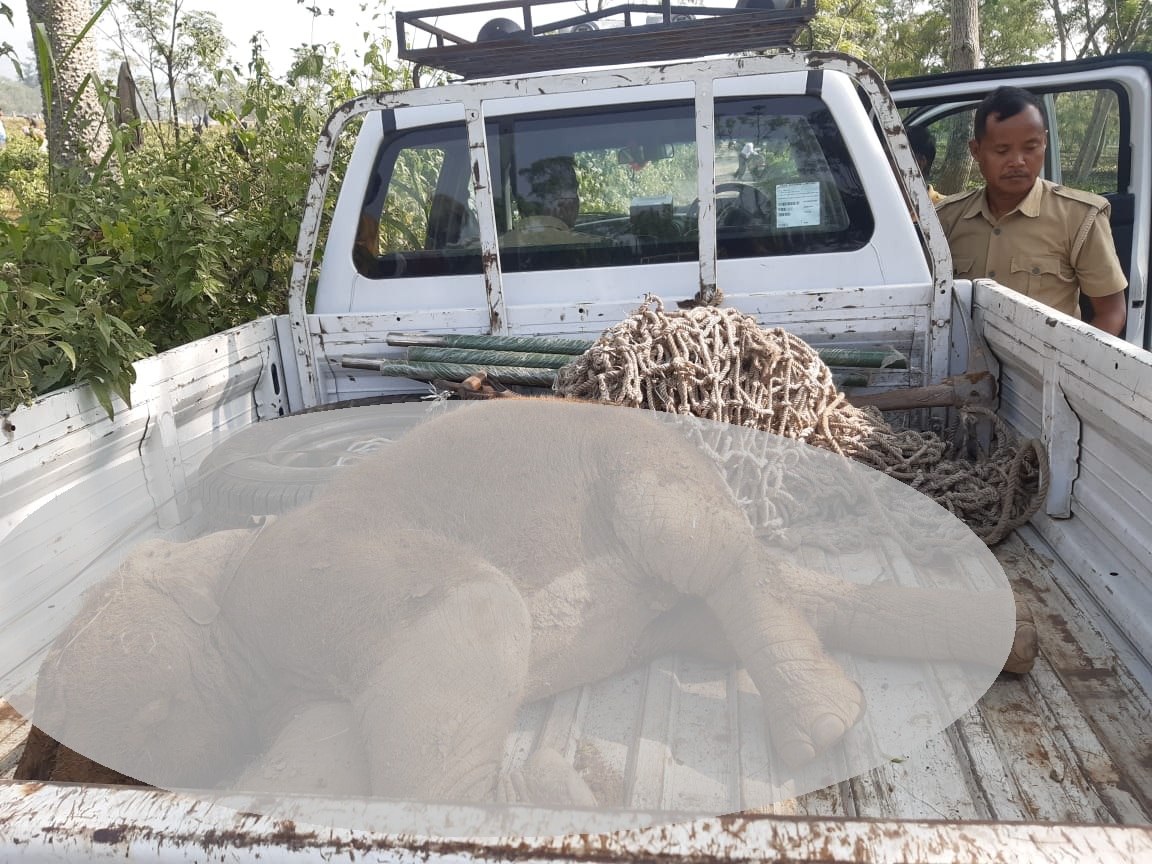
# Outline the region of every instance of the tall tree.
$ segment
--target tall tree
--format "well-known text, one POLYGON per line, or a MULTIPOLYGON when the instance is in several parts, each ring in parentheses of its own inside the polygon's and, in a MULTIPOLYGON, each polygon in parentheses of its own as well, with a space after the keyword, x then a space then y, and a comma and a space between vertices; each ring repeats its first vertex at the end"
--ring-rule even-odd
MULTIPOLYGON (((924 0, 912 4, 905 0, 877 0, 877 18, 880 24, 876 40, 864 45, 864 54, 887 79, 942 72, 953 69, 951 40, 941 40, 941 33, 950 32, 952 16, 952 0, 924 0)), ((1051 0, 979 0, 979 50, 983 65, 991 67, 1030 63, 1044 59, 1056 39, 1048 11, 1051 0)))
POLYGON ((1146 50, 1150 44, 1150 27, 1152 23, 1152 9, 1148 0, 1047 0, 1053 17, 1062 59, 1107 55, 1132 50, 1146 50))
POLYGON ((143 68, 148 77, 153 101, 159 108, 162 99, 167 102, 169 119, 175 140, 179 142, 181 132, 179 123, 181 95, 190 95, 194 98, 202 96, 212 73, 222 65, 230 43, 224 36, 221 23, 212 12, 185 11, 185 0, 119 0, 113 11, 123 58, 133 60, 143 68))
POLYGON ((91 26, 94 17, 92 0, 27 0, 28 12, 38 59, 41 80, 48 83, 42 88, 50 159, 54 165, 68 165, 82 159, 100 158, 110 145, 110 129, 95 86, 98 79, 98 56, 91 26))

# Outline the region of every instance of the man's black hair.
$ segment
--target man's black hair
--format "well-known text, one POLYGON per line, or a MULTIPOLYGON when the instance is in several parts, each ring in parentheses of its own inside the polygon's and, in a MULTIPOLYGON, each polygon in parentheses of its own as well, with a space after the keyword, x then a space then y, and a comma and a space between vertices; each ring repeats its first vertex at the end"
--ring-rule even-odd
POLYGON ((935 140, 924 126, 913 126, 906 129, 907 135, 912 152, 917 161, 924 159, 923 174, 927 177, 930 172, 937 154, 935 140))
POLYGON ((517 202, 522 215, 536 215, 547 212, 556 200, 578 195, 578 178, 574 158, 570 156, 553 156, 536 160, 528 167, 519 171, 517 202))
POLYGON ((977 141, 985 136, 987 117, 992 116, 999 120, 1004 120, 1017 115, 1031 106, 1036 108, 1043 120, 1044 114, 1041 101, 1037 96, 1024 89, 1010 86, 1002 86, 988 94, 977 107, 974 120, 974 136, 977 141))

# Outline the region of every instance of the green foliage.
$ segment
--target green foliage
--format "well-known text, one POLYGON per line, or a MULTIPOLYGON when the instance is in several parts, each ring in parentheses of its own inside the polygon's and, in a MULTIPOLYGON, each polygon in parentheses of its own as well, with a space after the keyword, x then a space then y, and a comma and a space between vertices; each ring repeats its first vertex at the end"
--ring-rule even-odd
POLYGON ((21 133, 23 123, 6 123, 8 146, 0 152, 0 190, 8 190, 20 210, 43 205, 47 200, 47 155, 38 150, 39 142, 21 133))
POLYGON ((671 158, 662 159, 635 167, 620 162, 615 150, 577 154, 576 164, 579 177, 582 213, 627 214, 632 197, 673 194, 676 203, 686 204, 695 199, 697 188, 697 163, 696 148, 694 144, 676 144, 671 158))
POLYGON ((1047 14, 1048 4, 1043 0, 983 0, 980 5, 981 27, 981 46, 985 66, 992 67, 1007 66, 1040 61, 1045 58, 1055 39, 1054 31, 1047 14))
MULTIPOLYGON (((951 68, 950 31, 951 0, 926 0, 910 3, 905 0, 818 0, 818 14, 813 24, 814 48, 842 51, 860 56, 876 67, 882 76, 889 79, 947 71, 951 68)), ((1005 66, 1038 61, 1055 40, 1046 0, 981 0, 979 10, 981 25, 981 51, 986 67, 1005 66)))
MULTIPOLYGON (((12 65, 15 72, 18 77, 22 77, 23 73, 15 48, 8 41, 0 41, 0 58, 7 57, 12 65)), ((10 27, 13 23, 13 13, 10 7, 4 3, 0 3, 0 16, 6 18, 10 27)))
POLYGON ((877 7, 883 4, 870 0, 817 0, 817 16, 812 23, 812 48, 819 50, 830 50, 848 53, 868 59, 869 47, 876 43, 881 25, 877 18, 877 7))
POLYGON ((1056 40, 1060 50, 1060 56, 1067 59, 1108 55, 1126 51, 1147 50, 1152 46, 1152 9, 1146 0, 1082 0, 1074 4, 1053 2, 1053 14, 1056 40))
POLYGON ((389 185, 389 192, 381 215, 379 227, 379 248, 391 251, 411 251, 424 249, 431 206, 445 151, 438 147, 412 147, 403 149, 398 156, 389 185))
MULTIPOLYGON (((147 355, 150 345, 122 319, 108 312, 112 290, 100 278, 84 279, 82 266, 73 269, 62 283, 40 281, 34 272, 23 272, 15 263, 7 262, 0 269, 0 410, 30 401, 34 395, 73 381, 90 384, 101 405, 112 415, 111 393, 129 402, 129 388, 135 377, 133 368, 124 363, 147 355)), ((0 223, 0 228, 10 242, 15 227, 0 223)), ((62 225, 47 226, 50 232, 62 230, 62 225)), ((53 236, 44 236, 39 241, 52 244, 53 236)))
MULTIPOLYGON (((139 150, 129 148, 134 129, 120 128, 105 159, 118 170, 99 170, 90 179, 76 169, 59 173, 53 196, 43 195, 43 155, 31 153, 19 135, 0 158, 0 187, 16 192, 16 178, 41 176, 39 197, 23 189, 18 196, 20 214, 0 224, 0 260, 8 262, 0 289, 0 357, 0 410, 9 410, 48 390, 72 382, 90 382, 111 414, 110 393, 127 399, 136 359, 248 321, 265 313, 283 313, 316 139, 331 110, 368 82, 402 82, 401 74, 380 65, 382 54, 356 71, 343 64, 338 52, 329 52, 309 80, 291 84, 272 77, 258 45, 254 45, 242 102, 235 112, 221 103, 211 112, 217 123, 201 136, 186 136, 180 144, 163 146, 153 133, 139 150)), ((341 177, 353 135, 344 135, 334 174, 341 177)), ((230 73, 220 71, 213 82, 221 91, 233 85, 230 73)))
POLYGON ((186 0, 116 0, 116 8, 124 17, 126 24, 121 30, 125 54, 122 58, 142 66, 156 110, 161 110, 160 103, 166 100, 169 129, 175 141, 179 141, 180 91, 198 110, 210 101, 214 71, 223 67, 231 42, 224 36, 222 24, 213 13, 186 9, 186 0))

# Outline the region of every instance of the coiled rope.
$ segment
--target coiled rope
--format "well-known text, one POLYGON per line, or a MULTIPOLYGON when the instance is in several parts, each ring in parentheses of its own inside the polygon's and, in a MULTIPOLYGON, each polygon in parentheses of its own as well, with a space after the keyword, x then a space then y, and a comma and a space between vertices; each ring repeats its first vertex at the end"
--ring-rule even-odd
MULTIPOLYGON (((607 330, 589 350, 559 371, 554 389, 559 395, 693 416, 770 433, 831 451, 872 467, 927 495, 956 516, 989 546, 999 542, 1036 513, 1046 497, 1048 480, 1045 452, 1037 440, 1017 441, 1005 424, 991 412, 981 409, 961 410, 962 443, 949 442, 932 433, 894 429, 876 409, 851 406, 835 385, 828 367, 805 341, 781 329, 763 329, 750 317, 732 308, 704 307, 666 312, 660 299, 650 296, 631 316, 607 330), (994 431, 990 447, 973 457, 966 455, 976 422, 990 419, 994 431)), ((779 485, 779 478, 764 475, 730 481, 739 500, 772 500, 765 493, 779 485)), ((758 527, 769 529, 780 520, 776 507, 770 504, 768 510, 752 516, 758 527)))

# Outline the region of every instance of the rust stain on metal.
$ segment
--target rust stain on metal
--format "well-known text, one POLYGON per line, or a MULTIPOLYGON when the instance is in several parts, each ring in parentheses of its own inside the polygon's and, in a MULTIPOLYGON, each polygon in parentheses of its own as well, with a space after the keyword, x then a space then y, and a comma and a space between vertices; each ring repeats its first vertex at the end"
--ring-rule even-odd
POLYGON ((119 826, 115 827, 96 829, 92 832, 92 839, 93 843, 102 844, 118 844, 123 842, 128 831, 127 826, 119 826))
POLYGON ((482 254, 482 261, 485 284, 485 289, 488 300, 490 333, 496 333, 501 332, 503 326, 497 300, 497 284, 494 278, 498 271, 498 258, 496 252, 487 251, 482 254))
MULTIPOLYGON (((272 848, 296 851, 322 848, 328 856, 377 854, 395 850, 426 859, 451 856, 484 861, 521 861, 526 860, 604 862, 658 862, 673 857, 684 864, 710 864, 720 859, 747 860, 748 852, 737 841, 756 842, 755 858, 802 861, 956 860, 1008 861, 1020 848, 996 850, 989 842, 1027 839, 1033 843, 1053 842, 1063 834, 1073 849, 1072 836, 1058 830, 1060 826, 1045 826, 1041 833, 1054 837, 1021 837, 1018 829, 1010 825, 982 822, 972 823, 959 830, 947 830, 946 824, 933 822, 871 823, 848 820, 797 820, 766 816, 734 817, 613 834, 569 836, 542 842, 524 839, 504 842, 442 841, 368 835, 319 837, 315 832, 300 832, 292 821, 276 822, 272 832, 251 832, 243 830, 211 830, 202 834, 159 832, 121 824, 89 832, 93 843, 128 844, 137 841, 207 851, 272 848), (746 838, 746 829, 754 822, 767 822, 769 829, 746 838), (979 830, 991 826, 995 839, 979 830)), ((59 826, 49 826, 44 831, 82 835, 59 826)))
POLYGON ((24 722, 25 718, 21 715, 8 703, 0 698, 0 723, 11 722, 18 724, 24 722))

